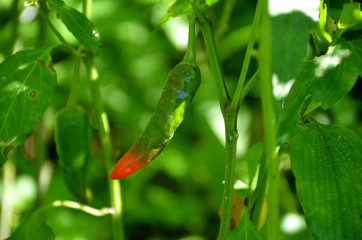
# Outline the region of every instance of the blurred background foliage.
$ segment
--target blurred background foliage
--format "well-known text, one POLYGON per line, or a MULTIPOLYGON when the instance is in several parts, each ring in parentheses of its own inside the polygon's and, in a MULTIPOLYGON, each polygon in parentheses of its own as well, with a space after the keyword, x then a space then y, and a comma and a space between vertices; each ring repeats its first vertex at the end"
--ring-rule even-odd
MULTIPOLYGON (((223 122, 218 103, 215 85, 210 72, 201 34, 197 33, 197 61, 202 73, 202 82, 187 117, 176 133, 170 144, 154 162, 122 181, 123 207, 123 220, 127 239, 176 239, 191 240, 216 239, 219 227, 218 211, 221 203, 224 160, 223 122)), ((157 29, 157 24, 173 1, 169 0, 93 0, 92 19, 101 36, 103 45, 103 57, 96 61, 99 72, 104 105, 109 117, 115 162, 126 152, 143 130, 155 107, 170 70, 182 60, 187 41, 187 19, 185 15, 171 20, 157 29)), ((22 148, 16 152, 13 163, 6 165, 6 175, 3 169, 0 191, 10 185, 11 191, 6 197, 2 196, 2 208, 11 206, 12 212, 4 218, 15 228, 23 214, 55 200, 75 200, 65 187, 59 170, 54 141, 54 121, 56 111, 65 105, 73 76, 73 55, 61 46, 52 52, 54 64, 58 77, 58 83, 52 103, 22 148)), ((223 9, 223 0, 212 8, 213 22, 217 35, 217 43, 221 64, 228 88, 233 92, 240 73, 256 2, 252 0, 238 0, 230 17, 229 25, 221 35, 219 18, 223 9)), ((15 51, 57 43, 56 37, 40 20, 35 7, 24 8, 24 1, 0 0, 0 61, 10 54, 11 42, 14 38, 12 18, 19 16, 18 34, 15 45, 15 51)), ((97 218, 71 209, 57 208, 47 211, 47 224, 52 227, 58 239, 111 239, 110 217, 97 218)), ((109 195, 106 180, 107 176, 102 159, 102 153, 83 65, 78 101, 88 112, 93 130, 89 163, 87 173, 87 182, 92 198, 90 205, 96 208, 109 207, 109 195)), ((306 228, 302 210, 297 200, 293 176, 290 169, 288 150, 281 157, 282 174, 280 207, 281 215, 281 239, 312 239, 306 228)), ((239 136, 237 178, 246 181, 244 157, 250 145, 263 141, 262 121, 258 83, 245 100, 239 112, 239 136)), ((361 97, 357 82, 355 88, 335 106, 326 112, 315 111, 319 121, 344 125, 362 136, 361 117, 361 97)), ((74 38, 56 17, 54 12, 50 12, 50 19, 63 36, 71 43, 77 44, 74 38)), ((81 11, 82 0, 66 0, 67 4, 81 11)), ((257 61, 253 58, 250 67, 249 76, 257 69, 257 61)))

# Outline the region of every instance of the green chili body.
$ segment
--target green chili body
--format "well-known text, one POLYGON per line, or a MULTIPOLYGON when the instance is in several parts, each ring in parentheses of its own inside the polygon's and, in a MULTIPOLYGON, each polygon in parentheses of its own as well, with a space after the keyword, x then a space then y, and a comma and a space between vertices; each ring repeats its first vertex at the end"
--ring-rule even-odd
POLYGON ((182 122, 191 104, 193 98, 200 84, 201 77, 199 68, 196 65, 187 63, 180 63, 173 68, 168 76, 168 80, 164 88, 160 99, 151 118, 144 131, 127 153, 119 160, 110 176, 111 179, 121 179, 135 172, 150 162, 161 153, 161 151, 165 148, 172 138, 176 130, 182 122))
POLYGON ((86 194, 85 177, 87 161, 89 154, 89 146, 91 138, 87 113, 79 106, 72 106, 70 107, 63 108, 57 111, 55 132, 56 150, 59 157, 59 164, 65 184, 71 193, 81 201, 86 202, 86 194))

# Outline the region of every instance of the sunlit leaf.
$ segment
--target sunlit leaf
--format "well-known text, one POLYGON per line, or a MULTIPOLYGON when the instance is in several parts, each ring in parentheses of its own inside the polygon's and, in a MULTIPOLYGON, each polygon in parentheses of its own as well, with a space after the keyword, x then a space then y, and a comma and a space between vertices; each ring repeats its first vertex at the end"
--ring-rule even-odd
POLYGON ((361 178, 362 170, 360 162, 362 158, 362 141, 355 133, 348 129, 340 126, 334 126, 324 125, 314 122, 313 123, 305 124, 299 134, 294 137, 291 141, 291 164, 292 170, 296 178, 296 185, 298 196, 304 211, 308 227, 316 239, 360 239, 362 232, 360 214, 361 214, 362 204, 360 197, 362 183, 361 178))
POLYGON ((75 9, 68 6, 61 0, 47 0, 50 6, 57 14, 57 15, 65 25, 70 32, 76 37, 78 41, 86 47, 86 49, 92 52, 96 55, 100 55, 102 51, 102 46, 99 34, 96 29, 92 22, 85 16, 81 13, 75 9))
POLYGON ((313 61, 305 62, 300 73, 297 78, 285 101, 283 108, 280 114, 279 123, 279 129, 278 136, 279 142, 284 142, 296 134, 301 128, 297 125, 301 120, 301 115, 305 109, 303 106, 307 98, 312 98, 308 101, 320 103, 324 109, 331 107, 351 90, 355 83, 359 75, 361 66, 360 57, 350 43, 342 41, 337 45, 330 48, 326 55, 314 58, 313 61))
POLYGON ((251 220, 250 219, 248 214, 248 210, 246 206, 244 206, 241 220, 237 227, 230 233, 226 236, 225 240, 260 240, 265 239, 261 234, 261 233, 257 231, 255 226, 251 220))
POLYGON ((361 3, 353 2, 351 3, 347 3, 343 5, 343 9, 340 15, 339 20, 337 24, 337 35, 339 36, 349 28, 359 24, 361 25, 362 24, 362 20, 361 3))
POLYGON ((0 159, 2 163, 12 147, 21 145, 25 140, 27 136, 31 131, 33 127, 38 121, 50 103, 56 84, 56 75, 52 66, 50 52, 53 47, 47 47, 34 50, 27 50, 21 51, 7 58, 0 65, 0 147, 2 144, 2 151, 0 154, 0 159))
POLYGON ((22 220, 20 224, 15 231, 8 240, 26 240, 43 239, 52 240, 50 239, 55 239, 55 236, 52 229, 47 225, 46 224, 46 219, 44 215, 38 212, 34 212, 34 213, 28 215, 22 220))

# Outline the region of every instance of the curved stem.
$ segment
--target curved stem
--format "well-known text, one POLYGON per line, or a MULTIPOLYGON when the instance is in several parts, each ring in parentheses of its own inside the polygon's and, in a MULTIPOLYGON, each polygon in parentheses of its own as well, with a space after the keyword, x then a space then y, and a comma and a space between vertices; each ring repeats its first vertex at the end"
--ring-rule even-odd
POLYGON ((244 85, 249 66, 250 61, 254 44, 256 39, 256 36, 261 16, 262 10, 262 4, 263 4, 261 0, 258 0, 258 1, 254 18, 252 25, 252 28, 248 43, 247 48, 242 67, 237 86, 231 105, 231 109, 235 111, 240 103, 240 99, 241 95, 244 85))
POLYGON ((220 67, 217 54, 213 33, 211 29, 210 23, 200 14, 199 15, 199 24, 204 37, 204 40, 209 57, 210 64, 212 72, 213 75, 216 82, 216 85, 219 99, 220 107, 223 113, 224 116, 225 113, 225 108, 229 102, 230 98, 227 90, 225 82, 222 76, 220 67))
POLYGON ((189 17, 189 24, 188 43, 186 53, 183 60, 182 59, 182 63, 188 63, 186 64, 196 65, 195 46, 195 15, 194 11, 192 11, 189 17))
POLYGON ((79 85, 80 59, 78 56, 75 56, 74 63, 74 75, 71 86, 70 92, 67 103, 67 107, 76 105, 77 101, 77 94, 79 85))

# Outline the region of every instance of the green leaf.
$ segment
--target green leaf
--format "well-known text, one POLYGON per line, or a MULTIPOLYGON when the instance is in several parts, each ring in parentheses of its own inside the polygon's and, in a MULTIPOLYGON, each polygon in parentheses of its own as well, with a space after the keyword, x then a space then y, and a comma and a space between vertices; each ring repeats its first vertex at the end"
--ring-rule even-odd
POLYGON ((343 5, 343 9, 340 15, 339 20, 337 24, 337 36, 341 36, 346 30, 356 25, 362 24, 362 13, 360 9, 361 5, 361 3, 353 2, 351 3, 347 3, 343 5))
POLYGON ((161 19, 158 24, 158 26, 160 26, 173 18, 181 15, 186 14, 191 11, 191 7, 190 2, 189 0, 176 0, 169 8, 167 12, 161 19))
POLYGON ((68 6, 61 0, 47 0, 50 6, 57 14, 58 18, 60 18, 70 32, 77 38, 80 43, 84 45, 86 49, 90 51, 97 56, 101 55, 102 51, 102 46, 99 34, 92 22, 85 16, 81 13, 75 9, 68 6))
POLYGON ((294 11, 287 14, 277 15, 276 17, 272 17, 272 21, 271 25, 272 29, 272 63, 273 79, 274 95, 277 101, 277 112, 280 111, 282 100, 287 96, 288 92, 299 72, 303 64, 303 61, 307 53, 307 48, 310 36, 310 33, 312 29, 316 24, 311 18, 299 11, 294 11))
POLYGON ((79 106, 72 106, 70 107, 64 108, 58 111, 56 119, 55 136, 56 148, 59 159, 59 163, 65 184, 71 193, 81 201, 86 201, 86 190, 85 177, 88 155, 89 157, 90 133, 89 125, 87 113, 79 106))
POLYGON ((0 144, 1 148, 0 161, 3 164, 10 149, 20 145, 24 142, 33 127, 38 121, 50 103, 56 84, 56 75, 52 66, 50 52, 53 46, 31 50, 27 50, 21 51, 5 59, 0 65, 0 144))
POLYGON ((38 212, 34 212, 34 213, 27 215, 21 222, 14 233, 7 239, 10 240, 24 240, 45 239, 50 240, 55 238, 53 231, 50 227, 46 225, 46 219, 44 215, 38 212))
POLYGON ((284 103, 284 106, 280 114, 279 123, 278 141, 282 143, 294 136, 300 130, 299 123, 307 105, 302 107, 308 97, 309 103, 314 101, 321 104, 324 109, 331 107, 351 90, 355 83, 360 72, 361 63, 360 58, 351 44, 345 41, 341 41, 335 46, 330 48, 326 55, 314 58, 313 61, 305 62, 300 73, 297 78, 284 103))
POLYGON ((285 82, 296 77, 303 63, 303 60, 306 55, 310 31, 314 26, 314 22, 307 16, 300 12, 296 11, 288 14, 279 15, 272 18, 272 60, 272 68, 274 73, 278 76, 278 81, 285 82))
POLYGON ((299 134, 294 137, 291 141, 291 167, 296 179, 296 186, 299 199, 304 211, 308 227, 316 239, 360 239, 362 232, 360 215, 362 210, 362 202, 360 197, 362 190, 362 183, 361 178, 362 170, 361 166, 362 152, 362 141, 355 133, 348 129, 340 126, 333 126, 325 125, 314 122, 313 123, 305 124, 299 134))
POLYGON ((261 234, 261 233, 256 230, 255 226, 248 216, 248 207, 244 206, 241 220, 238 226, 231 232, 226 236, 225 240, 261 240, 265 239, 261 234))

